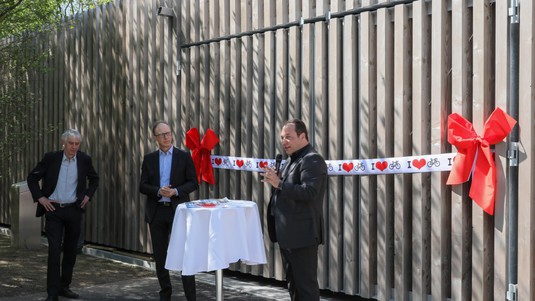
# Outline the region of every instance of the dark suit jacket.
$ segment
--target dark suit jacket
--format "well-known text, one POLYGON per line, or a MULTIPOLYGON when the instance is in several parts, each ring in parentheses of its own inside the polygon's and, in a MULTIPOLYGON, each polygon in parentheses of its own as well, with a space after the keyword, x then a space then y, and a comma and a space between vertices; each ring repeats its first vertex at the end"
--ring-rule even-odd
MULTIPOLYGON (((189 193, 198 189, 198 183, 196 171, 191 155, 187 152, 174 147, 172 160, 170 180, 170 185, 178 190, 179 194, 171 198, 172 203, 174 210, 181 203, 189 201, 189 193)), ((142 165, 140 184, 140 192, 147 196, 145 219, 146 222, 151 223, 157 208, 157 203, 162 197, 157 195, 160 188, 160 177, 159 154, 159 150, 145 155, 142 165)))
POLYGON ((274 189, 268 207, 267 218, 269 235, 272 242, 278 242, 281 248, 289 249, 306 247, 323 243, 323 203, 327 182, 327 167, 323 158, 313 149, 311 145, 307 145, 293 156, 290 165, 286 164, 282 171, 282 190, 274 189))
MULTIPOLYGON (((40 197, 44 196, 48 198, 55 190, 64 153, 62 150, 53 152, 46 153, 43 158, 29 174, 27 178, 27 184, 35 203, 40 197), (42 186, 38 184, 42 178, 42 186)), ((99 177, 93 166, 91 157, 83 152, 78 151, 76 157, 78 176, 78 182, 76 190, 77 197, 77 201, 81 202, 87 194, 91 199, 94 194, 98 186, 99 177)), ((42 216, 47 210, 38 202, 36 213, 37 218, 42 216)))

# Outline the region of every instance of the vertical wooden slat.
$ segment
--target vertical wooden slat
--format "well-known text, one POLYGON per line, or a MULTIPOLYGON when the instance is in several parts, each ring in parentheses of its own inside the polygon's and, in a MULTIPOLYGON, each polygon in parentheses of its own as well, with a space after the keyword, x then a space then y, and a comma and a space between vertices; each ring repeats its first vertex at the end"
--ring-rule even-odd
MULTIPOLYGON (((97 92, 97 85, 96 81, 97 75, 97 59, 98 47, 97 36, 98 32, 97 27, 98 27, 97 16, 99 9, 98 7, 94 10, 89 12, 88 17, 89 28, 87 36, 88 42, 88 60, 89 86, 88 96, 91 101, 88 110, 89 119, 93 125, 93 129, 88 136, 88 140, 92 141, 96 141, 97 134, 99 127, 94 125, 98 125, 96 117, 97 104, 96 100, 97 92)), ((98 214, 96 214, 98 211, 100 206, 92 206, 92 208, 86 211, 86 241, 96 241, 97 235, 96 222, 98 214)), ((99 157, 98 147, 97 146, 91 154, 94 166, 99 175, 101 174, 100 167, 98 163, 99 157)), ((93 198, 98 201, 100 200, 100 191, 97 190, 93 198)))
MULTIPOLYGON (((125 147, 127 140, 126 140, 128 133, 123 126, 126 121, 126 115, 130 115, 126 110, 127 101, 126 96, 127 91, 126 87, 131 73, 126 73, 128 61, 125 57, 127 45, 126 44, 127 39, 126 24, 126 16, 123 11, 123 1, 115 4, 114 10, 115 14, 114 22, 121 25, 116 28, 116 33, 118 37, 116 40, 116 52, 117 70, 115 76, 117 83, 117 102, 115 108, 117 112, 114 122, 116 136, 114 141, 118 141, 120 145, 116 149, 114 154, 115 162, 117 162, 116 172, 121 176, 118 177, 119 181, 118 185, 120 195, 127 195, 127 191, 130 190, 125 184, 129 177, 127 156, 125 147)), ((116 236, 116 240, 122 245, 125 245, 128 235, 128 229, 125 225, 125 223, 116 223, 115 229, 119 232, 116 236)), ((126 204, 123 202, 115 202, 116 217, 120 220, 125 220, 126 204)))
MULTIPOLYGON (((358 118, 358 83, 359 59, 358 50, 359 46, 358 41, 358 21, 357 16, 351 15, 343 19, 342 39, 343 43, 343 52, 341 65, 343 74, 342 93, 343 93, 341 106, 343 117, 341 118, 346 126, 342 126, 343 130, 343 134, 342 141, 344 141, 342 158, 358 158, 359 153, 358 118)), ((360 202, 358 177, 354 176, 344 176, 341 184, 343 200, 342 237, 342 259, 340 263, 341 268, 342 290, 348 294, 355 295, 358 293, 359 276, 358 254, 359 246, 358 242, 359 224, 359 206, 360 202)), ((349 9, 353 8, 353 4, 348 3, 346 8, 349 9)))
MULTIPOLYGON (((430 69, 430 49, 431 31, 428 13, 428 4, 424 2, 414 2, 413 7, 413 23, 412 30, 413 34, 412 47, 413 51, 412 62, 412 67, 413 122, 413 141, 412 145, 413 155, 431 154, 430 131, 430 113, 431 109, 430 102, 430 82, 431 76, 430 69)), ((430 173, 414 173, 413 178, 413 190, 412 197, 413 201, 412 272, 412 296, 414 300, 426 300, 431 293, 430 270, 431 266, 430 259, 431 220, 430 209, 430 173)))
MULTIPOLYGON (((456 299, 468 298, 471 294, 470 290, 472 277, 468 276, 472 273, 471 250, 472 233, 471 228, 472 210, 471 201, 468 197, 468 191, 469 187, 467 184, 459 185, 453 187, 452 203, 452 247, 451 251, 452 289, 452 297, 456 299)), ((452 48, 452 111, 461 115, 470 120, 471 118, 471 107, 466 105, 471 97, 471 85, 470 71, 471 47, 469 39, 471 34, 469 20, 470 22, 470 13, 467 3, 463 1, 455 2, 452 8, 452 32, 460 33, 452 35, 452 44, 457 46, 452 48)))
MULTIPOLYGON (((359 151, 361 159, 377 157, 377 141, 375 138, 377 125, 376 118, 377 114, 376 109, 377 94, 376 90, 377 80, 376 34, 373 13, 365 12, 361 14, 360 40, 361 48, 359 78, 359 90, 360 94, 359 101, 359 151)), ((376 295, 378 266, 377 227, 377 176, 360 177, 361 196, 359 234, 361 280, 359 284, 359 291, 361 296, 368 298, 376 295)), ((363 1, 364 6, 370 5, 369 1, 363 1)))
MULTIPOLYGON (((230 41, 231 47, 231 68, 230 70, 232 79, 229 84, 231 85, 230 104, 231 111, 229 112, 230 120, 230 138, 229 142, 231 143, 230 153, 236 156, 242 156, 242 142, 241 127, 239 126, 242 122, 242 79, 242 41, 238 39, 234 39, 230 41)), ((241 9, 239 0, 232 0, 230 3, 230 25, 231 33, 235 33, 241 31, 241 9)), ((229 195, 233 198, 240 198, 242 184, 240 179, 241 173, 235 171, 231 171, 230 184, 232 188, 229 195)))
MULTIPOLYGON (((398 49, 394 53, 394 68, 393 72, 394 88, 394 121, 394 134, 396 138, 394 144, 394 157, 400 157, 412 155, 410 135, 412 131, 412 100, 410 87, 411 83, 410 60, 412 53, 409 34, 410 30, 407 7, 399 5, 394 8, 394 49, 398 49)), ((395 273, 395 300, 409 300, 409 294, 411 290, 412 270, 411 258, 412 248, 412 182, 411 174, 396 174, 394 180, 395 190, 394 205, 394 229, 395 261, 394 265, 395 273)), ((406 162, 399 162, 405 167, 406 162)))
MULTIPOLYGON (((76 102, 75 97, 75 90, 73 86, 75 85, 75 78, 76 66, 73 57, 74 56, 75 40, 74 36, 76 24, 73 24, 74 20, 69 18, 70 19, 64 21, 70 24, 62 28, 64 51, 62 54, 63 58, 62 64, 64 64, 63 71, 64 69, 64 80, 61 84, 63 89, 62 97, 61 101, 56 103, 58 107, 57 115, 55 116, 62 124, 58 133, 60 135, 67 129, 73 127, 73 122, 76 120, 71 116, 75 115, 76 102)), ((61 141, 59 139, 55 141, 61 141)))
MULTIPOLYGON (((266 126, 265 133, 265 138, 268 150, 264 155, 271 156, 278 151, 279 139, 277 139, 279 133, 275 126, 275 99, 276 57, 276 32, 267 32, 265 38, 265 78, 264 82, 265 86, 265 94, 264 111, 266 112, 265 121, 266 126)), ((282 279, 280 256, 280 252, 277 246, 269 240, 267 233, 264 236, 264 241, 266 245, 266 253, 268 262, 269 270, 267 268, 264 274, 279 280, 282 279)), ((263 5, 264 21, 266 26, 271 26, 276 24, 275 5, 274 1, 264 1, 263 5)), ((270 189, 265 189, 264 198, 268 201, 270 196, 270 189)), ((268 202, 266 202, 263 207, 264 212, 267 212, 268 202)), ((267 229, 267 223, 264 218, 264 229, 267 229)))
MULTIPOLYGON (((450 99, 449 90, 450 80, 449 75, 451 60, 449 49, 449 41, 451 37, 447 30, 450 22, 447 9, 447 0, 432 1, 432 24, 433 32, 432 37, 431 78, 431 122, 431 144, 431 153, 438 154, 447 152, 445 131, 447 118, 449 111, 447 105, 450 99)), ((432 173, 431 180, 432 185, 431 196, 431 242, 431 270, 432 296, 433 300, 440 300, 450 297, 450 277, 451 271, 450 260, 451 240, 450 242, 451 208, 449 197, 449 189, 445 186, 447 174, 443 173, 432 173)))
MULTIPOLYGON (((490 20, 490 2, 485 0, 476 0, 473 4, 473 92, 473 114, 474 128, 479 135, 483 135, 483 127, 485 122, 492 112, 494 108, 494 88, 491 84, 491 80, 494 76, 491 73, 491 58, 494 51, 493 45, 490 42, 490 31, 492 28, 490 20)), ((494 217, 487 214, 474 202, 472 202, 473 219, 472 262, 473 270, 472 279, 472 300, 493 300, 492 294, 493 290, 492 276, 493 256, 493 239, 494 217)))
POLYGON ((125 32, 127 33, 126 42, 126 61, 128 62, 126 66, 126 74, 129 74, 126 84, 126 104, 129 114, 126 114, 125 125, 129 129, 125 134, 126 144, 131 146, 125 157, 128 161, 127 168, 129 176, 124 183, 127 197, 127 201, 125 205, 125 214, 126 226, 129 230, 126 239, 126 244, 129 249, 135 249, 139 246, 137 236, 137 232, 140 227, 140 223, 136 216, 139 209, 138 205, 139 195, 138 189, 132 189, 132 187, 138 187, 140 163, 139 134, 139 115, 139 96, 137 88, 139 84, 139 75, 138 70, 139 66, 138 59, 138 5, 129 1, 124 6, 124 12, 126 16, 125 32))
MULTIPOLYGON (((180 121, 176 113, 176 103, 177 63, 176 57, 178 32, 175 32, 176 28, 175 23, 178 22, 177 13, 178 15, 176 4, 172 5, 174 13, 174 17, 159 17, 164 20, 164 33, 163 37, 164 39, 164 71, 165 75, 164 84, 165 106, 164 119, 168 120, 174 132, 175 146, 179 148, 186 148, 183 144, 185 131, 178 125, 180 121)), ((204 86, 208 88, 210 86, 206 85, 204 86)), ((209 67, 205 68, 209 71, 209 67)))
MULTIPOLYGON (((187 131, 192 127, 191 108, 191 96, 192 92, 191 85, 192 76, 191 68, 192 52, 191 48, 182 49, 181 58, 182 65, 181 80, 181 101, 182 106, 180 110, 181 120, 181 127, 187 131)), ((183 36, 182 41, 184 43, 192 43, 191 22, 191 5, 192 1, 181 1, 180 12, 181 18, 179 19, 181 28, 179 33, 183 36)))
MULTIPOLYGON (((77 76, 80 83, 78 90, 79 94, 77 98, 80 103, 81 111, 83 112, 78 113, 80 116, 80 130, 84 138, 84 148, 87 153, 92 156, 94 146, 92 142, 89 138, 94 128, 89 127, 89 117, 90 115, 89 110, 91 102, 89 96, 89 83, 88 61, 89 53, 87 34, 89 25, 88 14, 86 11, 79 16, 80 28, 78 37, 80 41, 78 57, 80 57, 79 63, 80 67, 79 72, 77 76)), ((86 211, 81 222, 83 226, 81 235, 86 241, 87 225, 88 225, 87 218, 87 208, 86 211)))
MULTIPOLYGON (((301 118, 301 101, 302 101, 300 93, 301 87, 300 82, 302 74, 300 46, 302 41, 301 27, 292 27, 287 30, 288 42, 288 70, 287 68, 288 76, 288 118, 301 118)), ((296 0, 288 3, 288 21, 290 22, 297 21, 302 15, 302 0, 296 0)))
MULTIPOLYGON (((201 79, 203 71, 201 68, 201 63, 202 59, 201 54, 201 50, 204 46, 200 47, 193 47, 191 50, 191 86, 187 87, 191 90, 191 97, 188 101, 191 111, 186 117, 190 120, 191 127, 195 127, 199 128, 200 124, 202 110, 201 109, 201 79)), ((191 35, 191 41, 200 41, 202 36, 201 26, 200 3, 203 1, 194 1, 190 4, 191 11, 190 9, 191 35)), ((188 126, 187 130, 190 130, 188 126)), ((202 194, 200 197, 203 198, 202 194)))
MULTIPOLYGON (((140 45, 146 45, 146 47, 140 47, 139 87, 140 99, 143 100, 139 106, 139 119, 140 127, 139 131, 140 135, 139 141, 140 145, 140 164, 138 170, 140 176, 141 163, 145 154, 147 154, 153 150, 153 146, 150 142, 152 138, 151 133, 151 121, 148 116, 149 93, 148 84, 149 71, 148 66, 150 44, 149 35, 151 29, 149 20, 147 15, 143 13, 147 8, 145 5, 150 5, 150 3, 141 2, 138 8, 139 22, 139 29, 140 45)), ((140 246, 142 250, 148 250, 149 246, 149 230, 144 218, 146 198, 141 197, 139 204, 139 209, 138 218, 142 221, 141 223, 142 227, 140 233, 140 246)), ((139 175, 137 181, 139 182, 139 175)))
MULTIPOLYGON (((288 105, 289 95, 289 46, 288 29, 282 29, 277 31, 276 65, 277 79, 276 83, 277 87, 277 96, 276 109, 277 117, 276 124, 279 125, 286 120, 289 119, 288 105)), ((283 24, 289 21, 289 16, 288 12, 289 8, 289 2, 285 1, 275 1, 276 17, 277 24, 283 24)))
MULTIPOLYGON (((496 162, 497 170, 504 171, 497 173, 496 181, 497 185, 496 196, 496 200, 497 204, 495 212, 494 245, 494 273, 493 282, 494 286, 493 295, 498 296, 502 295, 506 292, 508 288, 506 284, 507 272, 507 239, 506 234, 509 229, 506 217, 509 199, 506 197, 508 192, 507 187, 507 161, 505 155, 496 156, 496 162)), ((505 1, 499 1, 495 3, 495 11, 494 28, 495 32, 494 41, 496 52, 494 59, 495 61, 495 91, 496 107, 500 107, 506 112, 508 107, 508 91, 507 86, 509 70, 508 49, 508 45, 502 42, 507 40, 508 36, 508 29, 502 24, 507 24, 508 20, 508 3, 505 1)), ((507 144, 501 143, 496 146, 496 153, 503 154, 507 154, 507 144)))
MULTIPOLYGON (((209 101, 209 81, 210 72, 209 65, 209 45, 203 45, 195 48, 195 52, 198 53, 197 63, 195 69, 198 70, 198 81, 196 84, 198 87, 198 99, 194 99, 193 102, 195 105, 195 113, 194 124, 199 130, 202 135, 210 125, 210 121, 209 110, 210 106, 209 101)), ((209 13, 209 8, 208 3, 204 0, 200 1, 195 1, 196 5, 196 14, 198 18, 198 21, 196 25, 196 32, 195 41, 204 40, 210 36, 209 32, 210 20, 206 17, 209 13)), ((201 182, 200 189, 199 191, 202 198, 208 198, 208 186, 201 182)))
MULTIPOLYGON (((315 59, 314 63, 315 75, 315 88, 314 111, 315 125, 310 133, 314 142, 314 146, 318 152, 324 156, 328 153, 328 132, 327 128, 328 120, 327 116, 328 112, 328 85, 328 26, 326 22, 322 22, 315 26, 315 59)), ((318 266, 329 266, 329 255, 328 242, 330 238, 328 229, 325 225, 324 232, 325 244, 319 248, 319 253, 318 266)), ((327 287, 329 279, 329 269, 323 269, 318 272, 319 287, 327 287)), ((329 10, 328 1, 324 0, 317 0, 316 5, 317 15, 323 15, 329 10)), ((323 204, 324 212, 324 222, 326 226, 329 223, 328 212, 328 199, 325 199, 323 204)))
MULTIPOLYGON (((328 129, 326 141, 329 141, 328 153, 322 154, 327 158, 331 159, 343 157, 343 146, 332 141, 343 141, 343 125, 342 104, 343 98, 342 87, 342 57, 344 45, 342 41, 342 19, 331 19, 328 23, 328 38, 327 42, 328 60, 328 74, 327 78, 328 90, 328 129)), ((328 287, 336 291, 342 289, 343 269, 340 268, 343 261, 343 230, 342 226, 343 220, 343 197, 342 176, 330 176, 328 180, 327 201, 328 209, 327 213, 329 217, 327 224, 328 228, 328 239, 325 246, 328 247, 329 261, 327 266, 329 271, 328 287)), ((331 10, 336 11, 343 9, 338 1, 333 1, 331 4, 331 10)), ((332 168, 340 168, 336 166, 332 168)))
POLYGON ((519 54, 519 115, 520 141, 526 141, 526 148, 520 147, 521 151, 518 177, 519 181, 518 218, 518 300, 535 300, 535 253, 533 249, 535 238, 533 231, 535 227, 535 207, 534 196, 535 178, 533 173, 535 167, 533 144, 535 137, 533 129, 535 110, 534 106, 535 100, 535 90, 533 84, 535 80, 535 63, 533 57, 535 46, 533 40, 535 33, 533 28, 535 12, 535 6, 532 1, 523 1, 520 11, 519 54))
MULTIPOLYGON (((381 158, 393 156, 393 110, 392 104, 393 100, 392 90, 393 86, 393 36, 390 9, 382 8, 377 11, 377 133, 378 157, 381 158)), ((378 257, 378 277, 379 291, 378 295, 380 299, 387 299, 392 297, 391 292, 394 286, 394 243, 393 239, 394 221, 394 206, 393 202, 394 192, 394 186, 393 175, 387 175, 383 176, 378 176, 378 187, 382 187, 378 193, 378 253, 383 255, 378 257)))
MULTIPOLYGON (((244 108, 242 112, 243 119, 242 134, 245 138, 245 143, 243 143, 243 155, 249 158, 256 157, 253 147, 253 136, 257 137, 258 135, 257 130, 260 128, 252 125, 257 123, 253 121, 253 108, 256 108, 253 97, 255 88, 253 83, 254 81, 254 52, 253 45, 254 41, 252 36, 242 38, 243 44, 242 52, 245 57, 243 60, 243 69, 246 71, 242 74, 244 84, 243 89, 244 101, 243 99, 244 108)), ((242 17, 244 29, 246 31, 251 31, 253 28, 252 9, 251 2, 249 1, 242 3, 242 17)), ((252 200, 253 189, 253 177, 252 179, 253 173, 249 172, 250 173, 241 173, 241 180, 245 185, 244 194, 242 194, 241 199, 252 200)), ((251 267, 242 263, 240 269, 241 271, 250 272, 251 267)), ((255 186, 258 187, 258 181, 256 181, 255 186)))
MULTIPOLYGON (((115 129, 113 122, 113 116, 114 112, 113 107, 117 97, 114 82, 115 63, 114 52, 114 43, 115 41, 113 33, 113 3, 108 3, 105 7, 103 14, 103 27, 104 33, 103 35, 106 40, 104 47, 103 59, 104 73, 102 79, 104 83, 103 95, 100 101, 103 102, 101 106, 101 117, 100 121, 104 129, 115 129)), ((105 164, 104 172, 103 183, 109 183, 108 187, 102 187, 104 193, 105 213, 114 217, 115 212, 113 201, 113 188, 117 187, 118 183, 114 173, 116 173, 112 151, 111 148, 105 148, 103 153, 104 155, 103 160, 105 164)), ((106 219, 103 227, 111 231, 104 232, 104 242, 109 245, 114 237, 114 224, 112 219, 106 219)), ((115 134, 115 130, 103 130, 104 143, 111 143, 115 134)))
MULTIPOLYGON (((243 39, 245 43, 244 51, 244 55, 246 55, 244 62, 246 64, 244 76, 245 104, 244 116, 246 121, 244 123, 245 147, 244 152, 247 157, 258 157, 253 146, 257 144, 258 130, 262 129, 254 125, 259 123, 257 123, 254 116, 256 109, 254 96, 256 88, 254 82, 256 81, 255 73, 256 69, 254 63, 255 59, 254 36, 249 36, 243 39)), ((245 24, 245 30, 250 32, 253 28, 253 9, 251 1, 247 1, 242 5, 242 9, 244 12, 243 16, 245 24)), ((245 178, 243 178, 246 186, 245 193, 242 198, 252 200, 253 188, 253 180, 254 182, 255 188, 258 188, 258 183, 257 179, 253 179, 253 173, 249 172, 244 174, 245 178)), ((244 268, 244 271, 249 270, 250 266, 244 268)))
MULTIPOLYGON (((206 132, 208 128, 212 129, 212 122, 210 114, 211 103, 210 90, 211 86, 210 73, 210 45, 204 45, 199 47, 200 53, 199 63, 200 67, 199 72, 199 99, 195 102, 199 105, 198 109, 199 123, 196 125, 203 136, 206 132)), ((210 37, 210 27, 213 25, 209 18, 210 12, 210 7, 208 1, 198 1, 199 5, 199 10, 198 14, 200 19, 201 26, 199 30, 199 39, 205 39, 210 37)), ((209 198, 209 185, 202 180, 199 188, 200 198, 209 198)))
POLYGON ((58 117, 60 110, 59 105, 63 108, 64 104, 68 105, 65 101, 65 84, 66 80, 65 73, 65 66, 64 62, 66 61, 65 55, 66 49, 65 29, 57 28, 58 33, 56 37, 57 52, 55 58, 56 58, 57 70, 55 73, 54 79, 51 83, 52 88, 51 91, 53 93, 54 97, 57 101, 51 101, 47 103, 47 110, 45 113, 46 124, 56 124, 58 125, 53 134, 53 139, 49 140, 45 149, 47 151, 51 151, 56 148, 60 140, 59 138, 62 130, 67 125, 54 123, 60 121, 53 119, 58 117))
POLYGON ((181 63, 181 57, 182 53, 181 48, 182 38, 181 27, 181 18, 182 18, 180 10, 181 1, 175 1, 173 4, 174 17, 169 21, 169 37, 168 39, 170 47, 168 54, 168 65, 169 79, 168 81, 170 93, 169 106, 169 113, 173 128, 175 132, 176 146, 186 151, 187 149, 184 143, 187 130, 182 125, 182 117, 181 110, 182 106, 181 87, 181 83, 180 79, 182 66, 181 63))
MULTIPOLYGON (((106 83, 109 79, 106 76, 106 70, 109 68, 105 60, 105 55, 107 52, 107 40, 108 38, 106 34, 107 30, 106 26, 107 12, 107 8, 102 6, 98 13, 97 19, 99 23, 97 29, 98 31, 97 36, 100 40, 98 50, 98 65, 99 65, 97 77, 98 84, 97 91, 97 117, 100 135, 99 136, 100 141, 108 142, 106 132, 102 130, 107 127, 103 119, 105 111, 106 87, 106 83)), ((107 167, 109 166, 107 159, 108 157, 106 152, 107 148, 100 148, 98 154, 100 160, 98 169, 103 175, 98 179, 104 183, 109 183, 109 176, 110 174, 107 167)), ((97 216, 102 216, 109 212, 107 205, 110 197, 107 195, 108 189, 104 186, 98 190, 101 193, 99 198, 103 204, 98 207, 97 216)), ((109 229, 109 219, 99 223, 96 216, 94 221, 97 226, 97 241, 106 243, 107 241, 106 232, 101 231, 104 229, 109 229)))
MULTIPOLYGON (((223 118, 223 131, 221 132, 224 136, 227 142, 224 149, 224 154, 230 155, 231 146, 230 125, 230 100, 231 96, 230 93, 231 89, 230 56, 230 41, 223 42, 222 51, 222 69, 224 73, 224 77, 222 80, 223 91, 222 104, 220 101, 220 106, 223 110, 222 116, 223 118)), ((230 0, 225 0, 222 9, 226 12, 223 16, 222 21, 222 34, 227 36, 230 32, 230 0)), ((223 195, 230 196, 230 171, 225 169, 223 179, 224 183, 223 195)))
MULTIPOLYGON (((252 147, 252 155, 255 157, 264 158, 267 147, 265 139, 265 127, 259 125, 265 125, 265 113, 263 110, 265 99, 264 80, 265 70, 264 59, 265 55, 264 40, 264 35, 260 34, 253 37, 251 48, 252 52, 250 53, 251 59, 250 66, 252 75, 251 84, 251 109, 252 127, 255 131, 251 141, 252 147)), ((264 204, 268 200, 264 195, 264 190, 268 190, 267 185, 260 181, 260 176, 256 173, 251 173, 251 188, 252 190, 251 199, 256 202, 259 210, 261 221, 265 219, 264 204)), ((263 7, 263 0, 253 0, 250 7, 251 23, 251 29, 264 27, 264 17, 263 10, 259 10, 263 7)), ((251 272, 255 275, 262 275, 265 270, 265 266, 261 265, 251 267, 251 272)))
MULTIPOLYGON (((314 102, 315 93, 314 92, 314 56, 315 49, 314 44, 315 36, 315 24, 306 24, 302 26, 301 34, 302 48, 301 52, 302 56, 301 61, 301 80, 300 84, 301 94, 300 93, 301 101, 301 117, 305 120, 307 120, 307 124, 312 125, 315 119, 313 113, 312 103, 314 102)), ((316 15, 316 9, 314 1, 310 1, 302 4, 302 17, 306 19, 316 15)), ((313 145, 315 141, 310 138, 313 145)))
MULTIPOLYGON (((210 89, 211 116, 213 119, 212 125, 213 129, 218 135, 221 140, 221 120, 220 108, 221 90, 221 43, 217 43, 210 46, 210 69, 212 72, 213 81, 209 81, 210 89)), ((211 29, 211 36, 218 37, 221 35, 221 27, 220 4, 218 1, 210 1, 210 15, 213 22, 211 29)), ((220 183, 219 183, 212 188, 212 195, 215 199, 223 196, 220 191, 221 187, 220 183)), ((221 181, 222 177, 220 175, 222 174, 220 169, 214 169, 214 176, 221 181)), ((214 149, 214 153, 222 154, 221 142, 214 149)))

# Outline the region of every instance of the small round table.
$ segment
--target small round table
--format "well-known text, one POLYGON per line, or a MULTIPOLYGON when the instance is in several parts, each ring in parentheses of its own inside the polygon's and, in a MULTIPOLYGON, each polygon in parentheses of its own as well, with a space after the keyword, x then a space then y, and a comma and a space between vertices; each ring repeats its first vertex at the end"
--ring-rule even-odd
POLYGON ((216 271, 216 300, 222 300, 222 269, 228 268, 230 264, 240 260, 247 265, 266 264, 265 248, 258 209, 255 202, 242 200, 229 200, 224 202, 211 202, 195 201, 187 204, 180 204, 176 210, 170 239, 165 267, 169 270, 182 271, 182 275, 193 275, 200 272, 216 271))

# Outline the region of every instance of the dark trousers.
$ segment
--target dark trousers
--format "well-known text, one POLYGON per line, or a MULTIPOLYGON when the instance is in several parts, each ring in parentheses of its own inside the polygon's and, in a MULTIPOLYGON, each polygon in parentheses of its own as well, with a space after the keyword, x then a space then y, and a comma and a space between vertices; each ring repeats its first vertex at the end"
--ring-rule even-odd
MULTIPOLYGON (((158 206, 153 222, 149 224, 153 249, 153 254, 156 266, 156 274, 161 288, 160 295, 160 299, 169 300, 172 294, 172 287, 169 272, 165 267, 166 258, 170 235, 174 217, 174 211, 172 206, 166 207, 162 206, 158 206)), ((196 294, 195 275, 191 276, 182 276, 183 288, 187 301, 196 301, 196 294)))
POLYGON ((320 300, 319 289, 317 278, 318 245, 308 247, 293 249, 281 249, 282 261, 286 274, 286 279, 290 295, 292 301, 311 301, 320 300))
POLYGON ((46 213, 45 217, 46 219, 45 229, 48 242, 48 256, 47 279, 47 292, 49 296, 57 296, 60 290, 64 288, 68 288, 72 281, 73 270, 76 260, 78 238, 80 234, 80 227, 81 209, 76 206, 62 208, 58 208, 54 211, 46 213), (63 250, 63 258, 61 261, 61 253, 63 250))
POLYGON ((86 220, 85 216, 86 216, 85 210, 83 209, 82 208, 82 213, 80 221, 81 226, 80 235, 78 239, 77 246, 78 249, 82 249, 85 243, 85 232, 86 228, 85 226, 86 220))

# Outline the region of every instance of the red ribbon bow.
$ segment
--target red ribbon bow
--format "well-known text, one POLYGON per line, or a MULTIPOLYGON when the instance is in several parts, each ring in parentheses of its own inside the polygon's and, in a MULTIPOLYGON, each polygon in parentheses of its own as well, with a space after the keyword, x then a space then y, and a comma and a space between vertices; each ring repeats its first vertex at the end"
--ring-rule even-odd
POLYGON ((494 210, 496 183, 496 168, 493 155, 489 146, 500 142, 509 134, 516 122, 512 117, 499 108, 496 108, 485 123, 483 137, 478 136, 471 123, 456 113, 452 114, 448 117, 448 142, 457 147, 458 153, 455 157, 451 171, 446 184, 450 185, 460 184, 468 181, 473 169, 472 180, 469 195, 484 211, 491 215, 494 215, 494 210))
POLYGON ((201 141, 199 132, 197 128, 191 128, 187 133, 185 143, 188 148, 192 150, 192 157, 197 173, 199 184, 201 179, 210 184, 215 184, 215 180, 211 161, 210 152, 219 141, 216 133, 212 129, 207 129, 205 135, 201 141))

